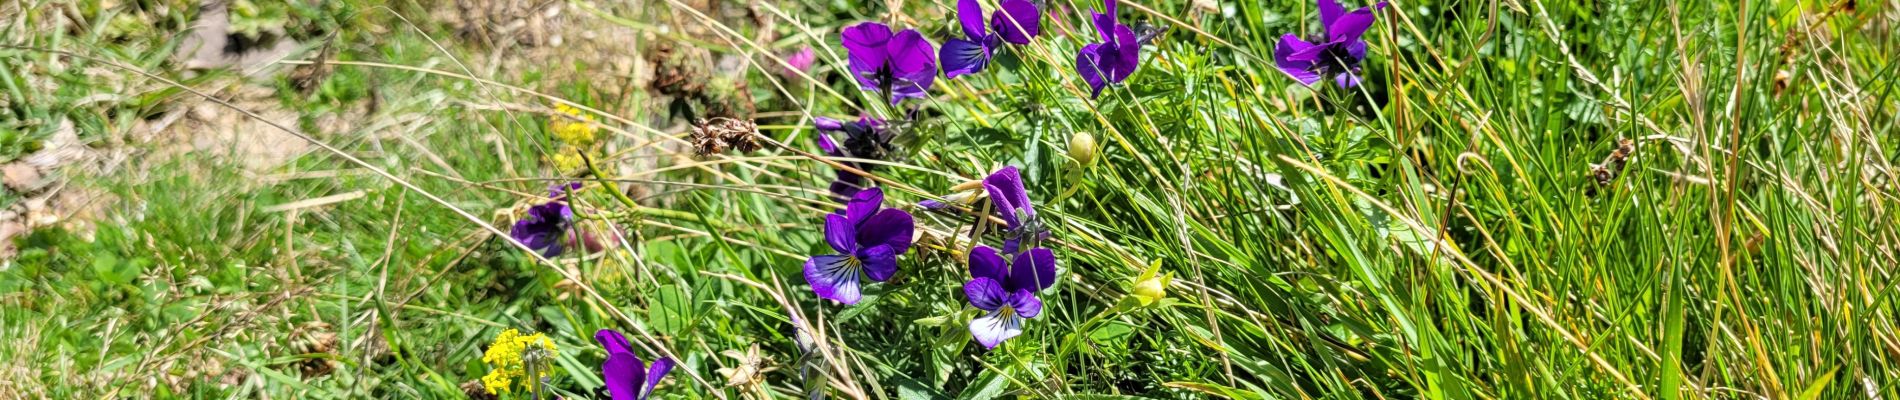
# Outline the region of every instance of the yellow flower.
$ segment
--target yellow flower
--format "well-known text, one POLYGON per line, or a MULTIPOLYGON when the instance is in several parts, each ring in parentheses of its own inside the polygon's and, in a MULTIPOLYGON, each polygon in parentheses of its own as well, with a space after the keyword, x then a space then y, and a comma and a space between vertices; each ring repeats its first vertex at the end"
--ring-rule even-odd
POLYGON ((543 334, 521 335, 516 329, 509 329, 499 333, 485 352, 482 361, 490 365, 492 370, 482 379, 485 388, 492 394, 509 392, 511 385, 518 380, 523 388, 529 388, 551 374, 551 366, 549 361, 558 350, 554 343, 543 334), (529 369, 535 371, 534 377, 527 377, 529 369))
POLYGON ((576 171, 585 168, 584 159, 574 152, 569 148, 563 148, 561 152, 554 153, 548 155, 548 162, 558 171, 563 172, 576 171))
POLYGON ((556 104, 556 111, 567 116, 555 116, 550 119, 549 129, 557 140, 571 145, 583 147, 590 145, 596 140, 597 127, 592 116, 584 114, 581 110, 562 104, 556 104))

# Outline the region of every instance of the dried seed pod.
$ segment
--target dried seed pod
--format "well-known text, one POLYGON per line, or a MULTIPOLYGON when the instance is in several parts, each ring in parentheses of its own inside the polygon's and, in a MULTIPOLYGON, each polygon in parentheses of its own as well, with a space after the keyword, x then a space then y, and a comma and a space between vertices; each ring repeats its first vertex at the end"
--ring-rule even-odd
POLYGON ((759 150, 760 146, 754 137, 757 133, 757 126, 753 121, 720 117, 709 119, 702 119, 695 122, 691 140, 699 156, 703 157, 722 153, 729 148, 741 154, 759 150))

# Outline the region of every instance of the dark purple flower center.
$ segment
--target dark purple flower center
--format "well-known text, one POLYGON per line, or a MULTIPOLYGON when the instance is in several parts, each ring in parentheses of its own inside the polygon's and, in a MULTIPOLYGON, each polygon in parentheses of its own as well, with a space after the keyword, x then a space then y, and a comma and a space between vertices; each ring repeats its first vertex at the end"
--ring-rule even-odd
POLYGON ((1356 73, 1359 69, 1360 60, 1355 58, 1348 49, 1350 44, 1346 42, 1324 44, 1324 50, 1313 63, 1310 70, 1323 76, 1332 76, 1340 74, 1349 74, 1356 73))
POLYGON ((1019 249, 1026 249, 1038 247, 1041 240, 1049 237, 1049 230, 1036 216, 1028 214, 1019 209, 1016 213, 1020 224, 1003 230, 1003 236, 1020 241, 1019 249))

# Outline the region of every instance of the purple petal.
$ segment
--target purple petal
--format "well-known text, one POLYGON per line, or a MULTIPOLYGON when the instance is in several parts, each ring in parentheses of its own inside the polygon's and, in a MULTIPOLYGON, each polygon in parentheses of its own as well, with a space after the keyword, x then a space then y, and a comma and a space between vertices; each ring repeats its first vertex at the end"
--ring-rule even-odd
POLYGON ((1289 57, 1297 53, 1308 51, 1313 48, 1317 47, 1300 39, 1292 34, 1286 34, 1281 39, 1275 50, 1275 61, 1278 68, 1285 73, 1305 85, 1309 86, 1319 81, 1321 76, 1309 70, 1314 62, 1310 60, 1294 60, 1289 57))
POLYGON ((609 354, 618 353, 631 353, 631 344, 621 332, 609 329, 602 329, 597 331, 595 337, 597 341, 606 349, 609 354))
POLYGON ((992 28, 1005 42, 1022 45, 1030 43, 1030 38, 1040 35, 1040 10, 1031 2, 1024 0, 1001 0, 1000 9, 992 14, 991 22, 992 28))
POLYGON ((1318 0, 1317 3, 1321 25, 1324 26, 1330 26, 1337 20, 1339 16, 1345 13, 1345 9, 1335 0, 1318 0))
POLYGON ((1343 89, 1351 88, 1356 86, 1360 83, 1360 79, 1354 74, 1350 72, 1339 73, 1335 78, 1336 85, 1343 89))
POLYGON ((1077 71, 1091 88, 1091 98, 1097 97, 1105 87, 1107 83, 1103 76, 1099 53, 1104 44, 1086 44, 1077 55, 1077 71))
POLYGON ((785 62, 787 66, 785 75, 792 76, 796 76, 795 72, 808 72, 816 60, 814 51, 811 47, 806 47, 786 57, 785 62))
POLYGON ((584 185, 580 182, 571 182, 566 184, 559 184, 559 183, 550 185, 548 189, 550 198, 561 198, 567 194, 567 192, 574 191, 581 189, 584 185))
POLYGON ((986 67, 991 58, 991 49, 979 43, 967 40, 957 39, 951 39, 946 41, 940 51, 940 56, 944 75, 948 78, 956 78, 957 76, 979 72, 986 67))
POLYGON ((1009 300, 1009 293, 1005 292, 1000 284, 994 279, 980 277, 967 282, 963 289, 971 305, 979 309, 987 311, 995 311, 1009 300))
POLYGON ((1115 45, 1117 49, 1116 53, 1118 57, 1112 62, 1113 67, 1109 69, 1108 77, 1110 82, 1123 82, 1131 75, 1139 65, 1140 43, 1135 39, 1135 35, 1130 28, 1124 25, 1117 25, 1114 32, 1116 38, 1115 45))
POLYGON ((1022 318, 1014 313, 1003 314, 992 310, 984 316, 972 320, 969 327, 974 338, 988 349, 992 349, 1004 341, 1020 335, 1022 331, 1022 318))
POLYGON ((1056 279, 1056 259, 1048 248, 1037 247, 1015 256, 1011 264, 1011 269, 1003 283, 1005 288, 1012 291, 1019 290, 1039 291, 1052 286, 1056 279))
POLYGON ((858 242, 856 238, 859 230, 844 216, 833 213, 826 215, 825 237, 828 244, 840 254, 851 254, 858 249, 858 242))
POLYGON ((840 157, 839 148, 836 142, 821 130, 816 136, 821 150, 825 155, 833 157, 840 157))
POLYGON ((660 382, 675 366, 674 360, 665 357, 661 357, 654 362, 646 374, 645 384, 641 390, 640 399, 643 400, 649 397, 660 382))
POLYGON ((1012 235, 1007 237, 1003 240, 1002 247, 1003 254, 1017 254, 1020 249, 1021 238, 1014 235, 1012 235))
POLYGON ((817 130, 823 132, 836 132, 844 130, 844 125, 843 121, 826 117, 814 117, 813 122, 814 125, 817 130))
POLYGON ((949 204, 936 200, 927 199, 919 201, 918 206, 927 210, 941 210, 949 208, 949 204))
POLYGON ((892 32, 888 26, 874 22, 865 22, 845 28, 841 34, 841 40, 848 53, 848 68, 864 90, 878 90, 880 85, 870 77, 885 64, 891 56, 888 52, 887 45, 892 38, 892 32))
POLYGON ((861 297, 859 277, 862 269, 851 255, 823 255, 810 257, 803 268, 807 282, 819 297, 836 301, 849 305, 857 303, 861 297))
POLYGON ((856 242, 862 246, 889 246, 895 254, 902 254, 907 251, 911 244, 914 230, 914 219, 908 212, 894 208, 882 210, 856 228, 856 242))
POLYGON ((1341 16, 1333 22, 1326 24, 1328 41, 1336 42, 1341 41, 1350 42, 1359 40, 1366 30, 1374 23, 1375 17, 1370 7, 1357 9, 1341 16))
POLYGON ((1013 166, 1006 166, 985 178, 984 185, 996 207, 1012 228, 1021 224, 1018 213, 1025 216, 1034 216, 1034 211, 1026 192, 1019 170, 1013 166))
POLYGON ((611 398, 617 400, 636 400, 641 398, 643 390, 643 383, 647 378, 644 362, 630 352, 611 352, 602 365, 603 380, 606 385, 611 398))
POLYGON ((880 210, 883 197, 881 188, 869 188, 858 193, 846 204, 845 218, 855 227, 860 225, 880 210))
POLYGON ((995 249, 985 246, 977 246, 970 251, 968 262, 971 276, 975 278, 981 278, 994 280, 1000 283, 1008 274, 1008 264, 1002 257, 998 255, 995 249))
POLYGON ((892 74, 902 81, 892 87, 902 97, 923 97, 934 81, 937 72, 935 48, 920 33, 913 29, 906 29, 893 37, 887 47, 892 74))
POLYGON ((1032 318, 1038 315, 1042 308, 1042 303, 1030 290, 1019 290, 1008 295, 1007 304, 1019 315, 1025 318, 1032 318))
MULTIPOLYGON (((844 178, 831 182, 828 188, 834 199, 838 201, 847 201, 859 194, 865 189, 861 184, 854 182, 846 181, 844 178)), ((856 176, 845 173, 845 175, 856 176)))
POLYGON ((880 245, 867 248, 858 254, 859 259, 863 262, 864 275, 874 281, 883 282, 893 276, 897 269, 896 257, 898 253, 891 247, 887 245, 880 245))
MULTIPOLYGON (((1101 13, 1093 13, 1092 20, 1100 38, 1104 42, 1111 42, 1115 39, 1113 36, 1114 27, 1118 25, 1114 12, 1105 14, 1101 13)), ((1111 0, 1108 2, 1111 6, 1115 3, 1111 0)))
POLYGON ((958 0, 957 16, 960 24, 966 36, 973 39, 986 37, 987 35, 983 25, 983 10, 977 0, 958 0))

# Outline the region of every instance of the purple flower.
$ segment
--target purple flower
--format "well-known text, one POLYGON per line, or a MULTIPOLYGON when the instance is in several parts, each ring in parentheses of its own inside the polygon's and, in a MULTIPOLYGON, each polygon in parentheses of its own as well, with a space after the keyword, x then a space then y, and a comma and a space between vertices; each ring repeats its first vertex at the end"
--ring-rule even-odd
POLYGON ((578 189, 583 186, 578 181, 566 184, 557 184, 549 187, 549 197, 555 200, 529 208, 527 216, 514 224, 510 232, 511 237, 529 248, 540 252, 545 257, 556 257, 564 251, 563 240, 574 218, 573 212, 565 202, 565 192, 578 189))
POLYGON ((936 64, 934 47, 914 29, 906 29, 893 35, 891 28, 884 24, 873 22, 866 22, 845 28, 841 35, 842 42, 848 53, 848 68, 863 90, 874 90, 889 96, 892 104, 897 104, 902 98, 923 98, 933 82, 936 74, 936 64))
POLYGON ((979 246, 970 251, 969 266, 973 279, 964 285, 964 291, 971 305, 987 312, 984 316, 972 320, 968 328, 976 340, 987 348, 993 348, 1002 342, 1021 333, 1024 319, 1037 316, 1043 306, 1034 293, 1047 288, 1055 282, 1056 271, 1054 254, 1046 248, 1036 248, 1014 256, 1012 262, 1007 262, 993 249, 986 246, 979 246))
POLYGON ((1360 63, 1366 58, 1367 44, 1362 40, 1362 36, 1376 20, 1373 12, 1388 5, 1382 1, 1371 7, 1364 7, 1348 12, 1334 0, 1318 0, 1321 24, 1325 27, 1322 35, 1310 43, 1290 33, 1283 36, 1275 49, 1274 59, 1279 69, 1305 85, 1310 86, 1324 78, 1330 76, 1340 88, 1349 88, 1359 84, 1360 63))
POLYGON ((1077 70, 1092 89, 1092 97, 1098 96, 1107 85, 1124 81, 1139 65, 1140 41, 1129 27, 1118 22, 1116 0, 1105 0, 1106 13, 1093 13, 1094 25, 1103 42, 1085 45, 1077 55, 1077 70))
POLYGON ((804 264, 804 273, 808 283, 819 297, 849 304, 856 304, 861 298, 860 275, 880 282, 889 279, 897 270, 896 258, 910 248, 914 226, 913 218, 909 213, 896 209, 881 209, 883 194, 880 188, 868 188, 857 193, 840 213, 827 214, 825 239, 838 254, 813 256, 804 264))
POLYGON ((1014 254, 1023 248, 1034 247, 1042 240, 1047 239, 1050 234, 1037 217, 1028 196, 1018 169, 1013 166, 1007 166, 984 178, 983 185, 1001 218, 1007 223, 1003 232, 1004 240, 1003 253, 1014 254))
MULTIPOLYGON (((885 121, 868 116, 861 116, 856 122, 849 122, 823 117, 814 117, 814 125, 820 133, 818 137, 820 149, 829 157, 843 157, 873 160, 886 160, 894 149, 891 143, 893 132, 886 128, 885 121), (831 137, 831 133, 842 133, 844 137, 842 144, 831 137)), ((846 201, 852 198, 870 183, 865 177, 842 170, 836 170, 836 178, 830 185, 830 191, 838 201, 846 201)), ((876 165, 867 163, 844 161, 842 163, 866 172, 874 170, 876 165)))
POLYGON ((949 39, 939 51, 944 73, 947 78, 979 72, 987 66, 994 51, 1005 42, 1021 45, 1029 43, 1031 37, 1038 36, 1040 32, 1040 12, 1035 5, 1026 0, 1001 0, 1000 9, 991 15, 988 31, 985 29, 981 5, 975 0, 958 0, 958 19, 968 39, 949 39))
POLYGON ((632 353, 630 344, 621 332, 608 329, 598 330, 594 338, 608 351, 608 356, 602 365, 603 379, 612 400, 645 400, 651 395, 653 390, 675 365, 673 359, 662 357, 654 361, 650 368, 637 356, 632 353))

